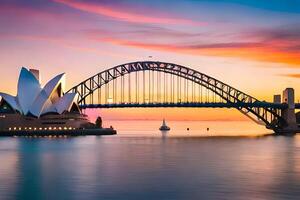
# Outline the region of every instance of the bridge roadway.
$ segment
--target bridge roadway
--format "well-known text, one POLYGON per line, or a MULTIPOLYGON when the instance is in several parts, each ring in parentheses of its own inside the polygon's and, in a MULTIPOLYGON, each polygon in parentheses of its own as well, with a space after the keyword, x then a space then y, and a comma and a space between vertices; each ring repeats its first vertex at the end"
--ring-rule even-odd
MULTIPOLYGON (((288 105, 287 104, 283 104, 264 102, 244 103, 245 102, 234 103, 230 103, 216 102, 212 103, 212 102, 208 103, 202 102, 203 103, 184 102, 170 103, 172 102, 166 103, 155 103, 150 102, 152 103, 121 103, 113 104, 115 103, 99 104, 89 104, 81 105, 79 106, 83 109, 94 108, 134 108, 161 107, 185 107, 198 108, 196 107, 203 108, 239 108, 243 107, 260 108, 264 108, 283 109, 288 107, 288 105)), ((296 109, 300 109, 300 103, 296 103, 295 106, 296 109)))

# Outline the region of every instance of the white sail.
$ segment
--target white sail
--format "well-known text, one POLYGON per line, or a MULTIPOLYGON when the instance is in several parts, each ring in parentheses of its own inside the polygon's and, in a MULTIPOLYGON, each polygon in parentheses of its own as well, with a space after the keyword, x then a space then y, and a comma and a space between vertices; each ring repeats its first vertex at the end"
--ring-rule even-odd
POLYGON ((164 118, 163 121, 162 126, 166 126, 166 123, 164 118))

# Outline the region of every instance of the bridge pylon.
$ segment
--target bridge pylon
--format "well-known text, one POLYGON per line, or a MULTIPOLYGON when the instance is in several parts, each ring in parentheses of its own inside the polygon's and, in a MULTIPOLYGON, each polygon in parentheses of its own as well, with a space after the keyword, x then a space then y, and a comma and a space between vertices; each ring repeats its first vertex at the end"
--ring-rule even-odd
POLYGON ((282 103, 287 105, 287 107, 283 109, 282 110, 281 114, 283 119, 284 119, 286 124, 285 125, 281 130, 277 131, 279 133, 294 133, 299 132, 299 129, 296 121, 295 106, 295 98, 294 89, 292 88, 286 88, 283 92, 282 99, 282 103))

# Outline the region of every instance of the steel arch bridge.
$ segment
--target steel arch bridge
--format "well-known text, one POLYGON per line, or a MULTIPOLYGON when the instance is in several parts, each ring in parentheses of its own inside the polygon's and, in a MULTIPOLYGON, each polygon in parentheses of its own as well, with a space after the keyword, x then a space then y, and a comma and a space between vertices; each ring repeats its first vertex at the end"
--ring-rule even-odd
POLYGON ((285 106, 284 104, 277 104, 261 101, 225 83, 205 74, 187 67, 175 64, 155 61, 143 61, 124 64, 116 66, 101 72, 85 80, 69 90, 68 92, 76 92, 79 96, 79 104, 83 109, 88 108, 153 107, 216 107, 235 108, 256 122, 276 131, 282 129, 286 124, 285 120, 281 117, 281 113, 285 106))

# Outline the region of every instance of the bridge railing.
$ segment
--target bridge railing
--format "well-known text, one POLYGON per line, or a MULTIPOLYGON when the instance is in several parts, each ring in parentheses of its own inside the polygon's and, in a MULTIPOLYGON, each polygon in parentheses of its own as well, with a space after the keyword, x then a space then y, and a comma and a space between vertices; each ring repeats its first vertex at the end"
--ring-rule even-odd
POLYGON ((145 107, 143 108, 152 107, 183 107, 204 108, 237 108, 242 107, 263 108, 284 109, 288 107, 287 106, 286 104, 277 104, 264 102, 246 103, 241 102, 232 104, 233 103, 215 102, 205 102, 201 103, 197 102, 184 102, 176 103, 170 102, 166 103, 154 102, 148 103, 119 103, 97 104, 87 104, 79 106, 83 109, 92 108, 120 108, 145 107))

